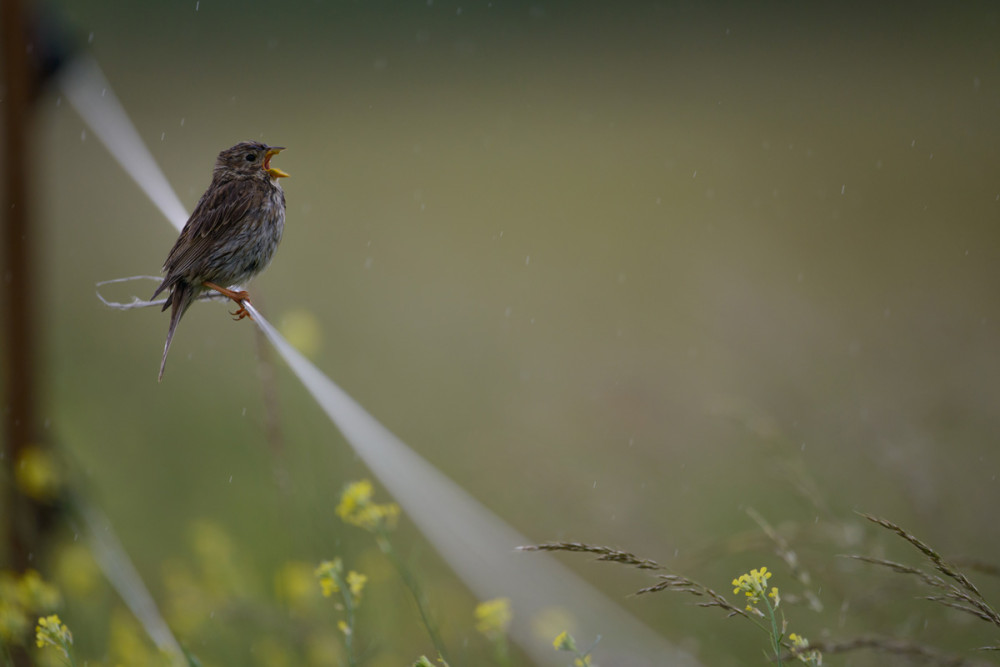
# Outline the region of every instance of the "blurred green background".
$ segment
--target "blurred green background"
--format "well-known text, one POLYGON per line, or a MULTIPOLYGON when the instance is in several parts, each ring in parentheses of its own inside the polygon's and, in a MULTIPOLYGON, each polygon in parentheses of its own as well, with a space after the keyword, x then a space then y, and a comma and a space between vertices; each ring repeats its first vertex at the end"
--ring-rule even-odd
MULTIPOLYGON (((834 554, 883 547, 903 559, 893 540, 859 524, 854 509, 891 517, 947 554, 996 559, 1000 402, 1000 7, 994 3, 849 5, 804 3, 386 2, 246 3, 190 0, 182 3, 61 2, 55 5, 99 64, 188 209, 206 188, 217 151, 248 138, 288 147, 274 163, 288 172, 286 237, 272 267, 250 286, 257 307, 293 337, 315 324, 320 342, 308 351, 318 366, 423 456, 532 540, 579 540, 620 546, 674 567, 725 593, 731 578, 762 563, 783 574, 746 507, 785 527, 817 581, 827 612, 794 611, 805 634, 912 633, 956 650, 983 644, 976 627, 936 609, 888 574, 852 566, 834 554), (872 600, 871 588, 892 583, 899 592, 872 600)), ((41 220, 45 423, 74 457, 159 600, 166 563, 192 560, 191 525, 208 520, 225 531, 264 591, 283 562, 338 556, 376 568, 372 541, 332 515, 342 484, 369 473, 274 355, 276 401, 265 401, 254 326, 230 321, 222 304, 194 306, 178 329, 163 384, 155 380, 168 318, 154 309, 117 313, 93 296, 98 280, 157 272, 177 235, 55 91, 39 103, 35 184, 41 220), (268 406, 277 408, 282 449, 266 436, 268 406)), ((670 597, 624 599, 648 579, 578 558, 565 561, 642 618, 713 665, 760 664, 759 638, 745 625, 670 597)), ((405 664, 430 649, 410 608, 393 604, 396 582, 387 574, 362 612, 373 665, 405 664)), ((401 529, 451 641, 468 648, 460 664, 486 664, 472 629, 472 598, 404 521, 401 529)), ((197 635, 191 648, 210 664, 265 664, 250 623, 245 634, 197 635)), ((888 664, 884 658, 858 655, 846 664, 888 664)), ((126 300, 136 290, 125 285, 104 292, 126 300)))

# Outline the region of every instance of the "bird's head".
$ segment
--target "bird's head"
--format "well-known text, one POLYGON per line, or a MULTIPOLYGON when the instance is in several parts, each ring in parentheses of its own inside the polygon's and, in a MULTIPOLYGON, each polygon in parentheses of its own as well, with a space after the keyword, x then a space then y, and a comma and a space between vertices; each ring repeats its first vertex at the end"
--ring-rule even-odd
POLYGON ((269 146, 260 142, 242 142, 220 153, 216 163, 216 169, 224 169, 250 175, 263 171, 271 178, 275 179, 289 176, 286 172, 270 165, 271 158, 285 148, 281 147, 269 146))

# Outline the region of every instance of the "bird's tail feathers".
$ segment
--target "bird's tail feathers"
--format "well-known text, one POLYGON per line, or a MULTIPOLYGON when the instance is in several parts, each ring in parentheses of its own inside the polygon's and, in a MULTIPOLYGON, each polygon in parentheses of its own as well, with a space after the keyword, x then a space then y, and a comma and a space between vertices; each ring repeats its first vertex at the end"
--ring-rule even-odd
MULTIPOLYGON (((156 289, 150 298, 150 302, 151 301, 155 300, 158 295, 170 286, 170 276, 164 279, 156 289)), ((165 311, 172 304, 172 299, 168 297, 165 302, 161 311, 165 311)))
POLYGON ((163 310, 168 306, 172 307, 169 326, 159 372, 158 381, 162 381, 167 357, 175 330, 181 318, 193 301, 197 293, 193 286, 183 281, 179 281, 174 284, 163 310))

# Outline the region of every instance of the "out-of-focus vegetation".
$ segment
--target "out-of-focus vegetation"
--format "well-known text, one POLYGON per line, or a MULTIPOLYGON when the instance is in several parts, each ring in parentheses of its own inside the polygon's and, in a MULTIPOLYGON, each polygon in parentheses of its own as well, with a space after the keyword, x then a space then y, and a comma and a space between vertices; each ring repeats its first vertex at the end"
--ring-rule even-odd
MULTIPOLYGON (((812 642, 878 630, 959 652, 988 643, 982 629, 936 605, 914 603, 891 573, 832 555, 891 552, 897 546, 852 511, 892 517, 950 558, 995 559, 1000 543, 990 512, 998 504, 1000 372, 1000 184, 997 179, 1000 141, 1000 9, 988 2, 936 9, 605 3, 269 3, 111 4, 81 0, 56 6, 104 69, 147 143, 189 208, 206 187, 217 151, 246 138, 281 144, 288 214, 285 239, 271 268, 250 287, 255 304, 335 380, 426 458, 532 539, 621 544, 718 589, 775 551, 774 540, 744 510, 756 507, 811 571, 820 608, 806 602, 796 616, 812 642)), ((335 556, 368 579, 356 619, 366 665, 398 665, 437 655, 400 578, 375 544, 333 514, 344 483, 367 474, 345 443, 280 364, 262 381, 259 363, 274 363, 249 324, 231 322, 220 304, 196 304, 179 327, 163 384, 154 379, 168 321, 157 310, 111 312, 93 296, 98 280, 157 272, 176 235, 56 93, 39 101, 33 181, 40 214, 43 419, 73 472, 107 514, 181 641, 207 665, 256 664, 335 664, 344 659, 340 613, 323 599, 312 569, 335 556), (324 632, 305 633, 307 613, 324 632)), ((38 555, 38 570, 64 593, 58 617, 72 629, 77 654, 102 660, 134 624, 75 547, 38 555)), ((496 648, 475 630, 475 601, 406 521, 393 537, 412 561, 455 665, 487 663, 496 648)), ((621 603, 709 665, 747 664, 760 637, 737 624, 695 613, 679 599, 646 596, 621 603)), ((612 597, 630 589, 635 575, 569 561, 612 597)), ((884 657, 858 653, 851 664, 887 664, 884 657)))

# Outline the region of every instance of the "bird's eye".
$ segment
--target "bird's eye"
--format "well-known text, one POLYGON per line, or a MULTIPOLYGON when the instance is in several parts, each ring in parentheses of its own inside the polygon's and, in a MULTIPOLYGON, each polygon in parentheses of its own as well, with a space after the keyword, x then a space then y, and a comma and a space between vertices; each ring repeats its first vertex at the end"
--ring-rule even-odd
POLYGON ((252 162, 256 160, 257 156, 253 153, 250 153, 246 154, 245 159, 248 162, 252 162))

